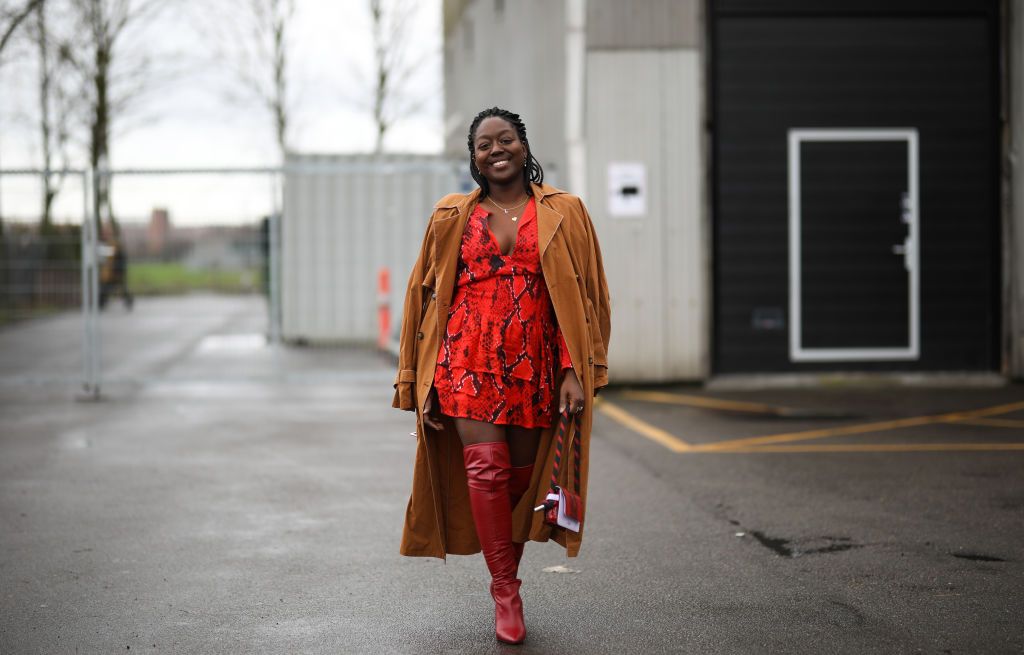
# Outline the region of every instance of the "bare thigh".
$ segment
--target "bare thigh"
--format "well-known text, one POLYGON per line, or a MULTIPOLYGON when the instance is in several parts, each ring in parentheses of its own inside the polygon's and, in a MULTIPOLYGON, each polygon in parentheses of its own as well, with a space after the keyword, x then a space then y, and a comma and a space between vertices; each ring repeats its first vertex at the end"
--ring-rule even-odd
POLYGON ((506 442, 505 426, 465 418, 453 417, 453 420, 461 441, 464 447, 469 445, 490 442, 506 442))
POLYGON ((507 440, 509 445, 511 465, 515 468, 534 464, 539 444, 541 433, 541 428, 531 428, 509 425, 506 430, 507 440))
POLYGON ((511 465, 515 467, 527 466, 534 463, 540 439, 541 428, 526 428, 518 426, 495 425, 490 423, 463 418, 452 417, 463 446, 474 444, 490 442, 507 442, 509 446, 511 465))

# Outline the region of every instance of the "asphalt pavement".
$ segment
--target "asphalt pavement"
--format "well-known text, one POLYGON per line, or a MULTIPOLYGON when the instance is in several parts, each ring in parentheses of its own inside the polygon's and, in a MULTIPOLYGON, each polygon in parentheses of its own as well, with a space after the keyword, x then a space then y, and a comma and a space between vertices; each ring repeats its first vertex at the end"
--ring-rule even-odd
POLYGON ((864 384, 826 388, 723 391, 692 386, 618 387, 601 396, 594 427, 587 532, 580 556, 569 560, 555 543, 527 545, 522 571, 528 638, 522 647, 496 644, 485 567, 480 555, 439 560, 402 558, 397 554, 414 456, 412 415, 390 409, 394 360, 367 348, 271 347, 263 341, 264 307, 260 299, 202 296, 138 300, 132 313, 115 304, 103 315, 105 394, 97 403, 76 400, 81 318, 60 315, 0 328, 0 653, 768 653, 1021 653, 1024 645, 1024 388, 1015 385, 930 388, 864 384))

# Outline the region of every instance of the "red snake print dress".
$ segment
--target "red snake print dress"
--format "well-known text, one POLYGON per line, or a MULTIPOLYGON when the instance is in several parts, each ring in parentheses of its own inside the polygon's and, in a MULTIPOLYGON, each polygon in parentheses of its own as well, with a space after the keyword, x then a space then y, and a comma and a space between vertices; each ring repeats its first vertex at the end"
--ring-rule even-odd
POLYGON ((530 428, 551 426, 556 392, 556 363, 560 370, 571 367, 568 350, 555 321, 554 312, 540 266, 535 200, 531 197, 520 219, 515 244, 509 256, 502 255, 488 224, 488 213, 479 204, 472 213, 462 238, 455 290, 449 313, 446 332, 441 342, 434 381, 442 413, 450 416, 530 428))

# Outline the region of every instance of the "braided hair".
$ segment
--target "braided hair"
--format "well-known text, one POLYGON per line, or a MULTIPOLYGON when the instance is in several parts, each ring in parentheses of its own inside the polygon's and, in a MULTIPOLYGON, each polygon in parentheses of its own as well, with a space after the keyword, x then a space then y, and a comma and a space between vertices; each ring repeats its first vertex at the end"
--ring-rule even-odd
POLYGON ((483 120, 490 117, 497 117, 507 122, 515 128, 518 137, 526 149, 526 164, 523 171, 523 182, 526 193, 531 194, 530 183, 543 184, 543 170, 539 162, 533 155, 527 137, 525 125, 518 114, 496 107, 483 110, 477 114, 471 123, 469 130, 467 143, 470 156, 470 174, 482 190, 481 199, 489 194, 489 183, 479 171, 475 163, 475 153, 474 142, 477 129, 483 120))

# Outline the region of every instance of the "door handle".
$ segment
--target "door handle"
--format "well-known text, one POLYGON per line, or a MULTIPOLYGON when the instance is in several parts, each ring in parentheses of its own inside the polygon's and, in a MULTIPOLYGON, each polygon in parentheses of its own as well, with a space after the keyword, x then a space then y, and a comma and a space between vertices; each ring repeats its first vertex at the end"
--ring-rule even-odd
MULTIPOLYGON (((893 245, 891 249, 893 254, 903 256, 905 268, 909 273, 912 267, 914 243, 910 234, 907 234, 902 243, 893 245)), ((901 193, 901 221, 905 224, 910 225, 914 216, 914 207, 908 190, 901 193)))
POLYGON ((902 255, 904 259, 904 263, 906 270, 911 271, 911 257, 913 244, 910 236, 908 235, 902 244, 894 244, 891 249, 893 254, 902 255))

